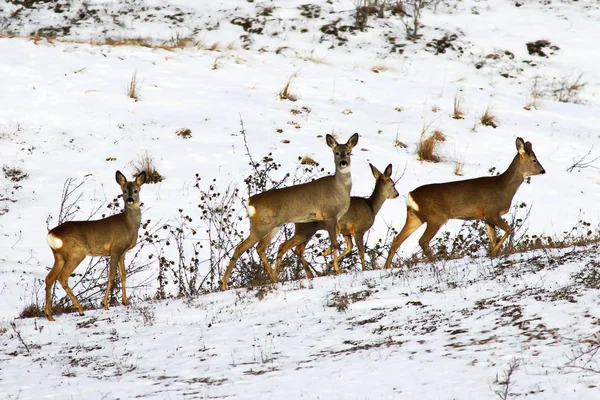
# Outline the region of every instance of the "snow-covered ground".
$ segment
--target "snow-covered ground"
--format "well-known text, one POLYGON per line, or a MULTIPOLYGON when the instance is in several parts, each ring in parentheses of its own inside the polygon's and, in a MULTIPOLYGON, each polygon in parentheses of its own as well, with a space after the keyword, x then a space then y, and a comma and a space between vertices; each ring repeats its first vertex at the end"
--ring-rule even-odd
MULTIPOLYGON (((368 162, 381 169, 391 162, 401 197, 385 203, 368 238, 371 245, 386 234, 388 225, 400 230, 405 220, 405 193, 422 184, 459 179, 453 172, 461 164, 463 177, 483 176, 506 169, 514 156, 517 136, 530 141, 547 175, 535 176, 516 193, 515 203, 525 202, 530 211, 526 224, 529 234, 560 237, 583 220, 596 232, 600 220, 597 146, 600 135, 600 51, 594 42, 600 20, 600 3, 592 1, 443 1, 423 12, 420 39, 408 42, 403 18, 386 9, 384 19, 371 14, 364 32, 354 29, 355 1, 234 1, 149 0, 145 1, 59 1, 37 4, 32 10, 13 3, 0 3, 0 162, 5 170, 19 170, 28 176, 17 182, 0 173, 0 391, 10 398, 234 398, 483 399, 488 398, 597 399, 597 372, 563 366, 599 332, 596 247, 533 252, 494 259, 483 256, 415 266, 410 270, 350 272, 341 276, 288 282, 259 289, 208 293, 188 300, 142 301, 155 294, 158 264, 129 280, 132 306, 90 311, 84 316, 58 315, 54 324, 41 319, 14 319, 26 305, 42 299, 43 280, 53 260, 44 236, 57 222, 64 181, 72 177, 81 182, 78 219, 100 216, 119 191, 114 176, 116 169, 133 176, 132 163, 148 152, 165 180, 142 187, 143 219, 168 224, 176 222, 181 208, 199 231, 194 240, 206 241, 199 218, 196 173, 204 190, 214 178, 221 191, 233 183, 246 197, 244 179, 252 172, 240 126, 242 119, 251 156, 257 160, 270 153, 280 166, 274 177, 296 172, 299 157, 310 156, 329 174, 333 171, 331 152, 323 137, 332 132, 343 142, 356 131, 361 136, 352 161, 353 195, 369 196, 374 184, 368 162), (447 139, 439 145, 440 163, 419 162, 416 151, 423 127, 442 130, 447 139), (510 363, 518 364, 506 397, 497 394, 510 363), (498 128, 482 126, 478 120, 488 106, 499 120, 498 128), (127 86, 135 73, 140 85, 139 102, 127 97, 127 86), (571 87, 583 82, 582 90, 568 93, 570 102, 557 102, 558 89, 571 87), (108 38, 119 43, 132 38, 152 47, 102 45, 108 38), (292 76, 290 91, 298 100, 280 100, 278 94, 292 76), (461 99, 465 119, 452 119, 454 98, 461 99), (535 108, 525 111, 534 91, 540 95, 535 108), (191 130, 192 137, 184 140, 175 133, 183 127, 191 130), (536 47, 547 56, 528 53, 540 39, 549 43, 536 47), (164 49, 184 38, 186 46, 164 49), (135 290, 139 282, 149 280, 151 285, 135 290), (336 309, 349 298, 347 310, 336 309)), ((419 230, 403 244, 398 254, 406 258, 418 250, 419 230)), ((456 220, 444 227, 453 234, 462 226, 456 220)), ((199 257, 209 258, 206 245, 199 257)))

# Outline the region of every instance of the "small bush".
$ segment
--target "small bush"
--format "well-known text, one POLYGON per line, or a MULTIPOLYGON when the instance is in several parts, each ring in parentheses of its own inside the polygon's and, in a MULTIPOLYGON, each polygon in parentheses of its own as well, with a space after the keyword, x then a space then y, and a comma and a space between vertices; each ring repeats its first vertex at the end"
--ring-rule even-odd
MULTIPOLYGON (((19 318, 23 319, 24 318, 37 318, 44 317, 45 315, 44 309, 40 305, 36 303, 32 303, 24 307, 19 314, 19 318)), ((54 309, 53 312, 54 314, 54 309)))
POLYGON ((135 176, 144 171, 146 172, 146 183, 156 183, 161 182, 164 178, 156 169, 154 159, 150 156, 147 151, 140 155, 136 161, 132 162, 133 166, 135 169, 135 176))

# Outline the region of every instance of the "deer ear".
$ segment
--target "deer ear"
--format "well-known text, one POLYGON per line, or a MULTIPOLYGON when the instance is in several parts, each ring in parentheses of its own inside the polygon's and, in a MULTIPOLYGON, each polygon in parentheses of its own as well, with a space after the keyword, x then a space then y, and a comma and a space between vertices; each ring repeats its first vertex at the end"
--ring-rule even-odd
POLYGON ((139 187, 140 186, 146 182, 147 176, 146 171, 142 171, 136 178, 136 183, 139 187))
POLYGON ((384 176, 388 178, 390 178, 392 174, 392 164, 389 164, 386 168, 384 172, 384 176))
POLYGON ((333 149, 334 148, 338 146, 338 143, 332 135, 328 134, 326 136, 326 142, 329 147, 333 149))
POLYGON ((516 140, 516 147, 519 153, 520 154, 522 155, 526 153, 527 151, 525 145, 525 144, 522 138, 518 137, 516 140))
POLYGON ((346 144, 352 147, 356 146, 356 145, 358 142, 359 137, 358 133, 354 133, 356 134, 352 135, 346 144))
POLYGON ((525 147, 527 151, 527 152, 532 153, 533 153, 532 145, 529 141, 525 143, 525 147))
POLYGON ((127 180, 125 176, 119 171, 117 171, 116 174, 116 180, 118 184, 122 187, 127 183, 127 180))
POLYGON ((378 178, 382 175, 380 171, 374 166, 370 163, 369 164, 369 165, 371 169, 373 175, 375 179, 380 179, 378 178))

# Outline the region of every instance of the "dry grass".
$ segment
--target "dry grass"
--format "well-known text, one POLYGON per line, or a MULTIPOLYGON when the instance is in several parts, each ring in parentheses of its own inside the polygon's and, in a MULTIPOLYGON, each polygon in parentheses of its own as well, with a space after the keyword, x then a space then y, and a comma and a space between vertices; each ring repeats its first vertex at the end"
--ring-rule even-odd
POLYGON ((226 53, 221 53, 214 59, 213 64, 211 68, 212 70, 216 70, 220 68, 221 66, 221 62, 226 58, 228 54, 226 53))
POLYGON ((480 118, 480 123, 485 126, 489 126, 494 128, 498 128, 497 127, 499 123, 497 117, 493 114, 492 109, 488 106, 480 118))
POLYGON ((188 128, 181 128, 176 131, 176 135, 183 139, 187 139, 192 137, 192 133, 190 129, 188 128))
POLYGON ((445 136, 441 130, 437 129, 433 131, 431 135, 426 136, 427 126, 423 126, 421 133, 421 137, 419 142, 417 145, 417 153, 419 160, 423 161, 434 162, 438 162, 442 159, 437 153, 437 148, 440 142, 445 141, 445 136))
POLYGON ((320 65, 326 65, 328 64, 326 60, 322 58, 317 58, 311 55, 309 56, 301 57, 302 60, 307 61, 320 65))
POLYGON ((136 176, 143 171, 147 172, 146 173, 146 183, 156 183, 161 182, 164 178, 156 169, 155 162, 154 160, 147 151, 140 155, 137 160, 132 162, 132 164, 135 169, 135 174, 136 176))
POLYGON ((386 66, 382 65, 376 65, 371 68, 371 70, 372 72, 377 73, 388 71, 388 69, 386 66))
POLYGON ((291 75, 290 76, 287 81, 283 88, 280 90, 278 96, 280 100, 288 100, 294 102, 298 99, 296 95, 292 94, 290 90, 291 84, 293 80, 297 76, 297 72, 296 72, 291 75))
POLYGON ((539 90, 538 79, 536 76, 533 80, 533 83, 529 94, 527 97, 526 105, 523 108, 528 111, 533 110, 537 110, 538 108, 538 102, 542 95, 540 91, 539 90))
POLYGON ((452 118, 457 120, 464 119, 464 114, 463 110, 461 106, 462 99, 457 93, 454 98, 453 105, 453 113, 452 118))
POLYGON ((302 157, 300 161, 300 164, 305 165, 315 165, 315 166, 319 165, 313 158, 307 155, 303 157, 302 157))
POLYGON ((454 160, 454 167, 453 171, 454 175, 459 176, 463 176, 463 167, 464 165, 462 161, 460 161, 456 160, 455 162, 454 160))
POLYGON ((396 137, 393 142, 393 146, 395 147, 406 148, 408 147, 405 143, 399 140, 398 134, 397 132, 396 137))
POLYGON ((137 76, 137 72, 138 71, 134 72, 130 81, 127 88, 127 96, 137 101, 135 102, 140 101, 140 94, 142 82, 138 80, 137 76))
POLYGON ((436 113, 440 111, 440 109, 437 105, 433 105, 431 108, 431 111, 434 113, 436 113))

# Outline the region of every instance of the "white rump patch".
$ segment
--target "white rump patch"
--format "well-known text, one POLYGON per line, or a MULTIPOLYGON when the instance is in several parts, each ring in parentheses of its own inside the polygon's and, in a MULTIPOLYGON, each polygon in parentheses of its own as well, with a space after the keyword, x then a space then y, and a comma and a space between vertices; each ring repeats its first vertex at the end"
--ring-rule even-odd
POLYGON ((49 233, 46 238, 48 245, 53 249, 60 249, 63 245, 63 241, 59 238, 49 233))
POLYGON ((250 217, 254 216, 256 214, 256 210, 254 206, 248 205, 247 210, 249 218, 250 217))
POLYGON ((411 208, 415 211, 419 211, 419 207, 417 203, 415 202, 410 193, 409 192, 406 202, 407 206, 411 208))

